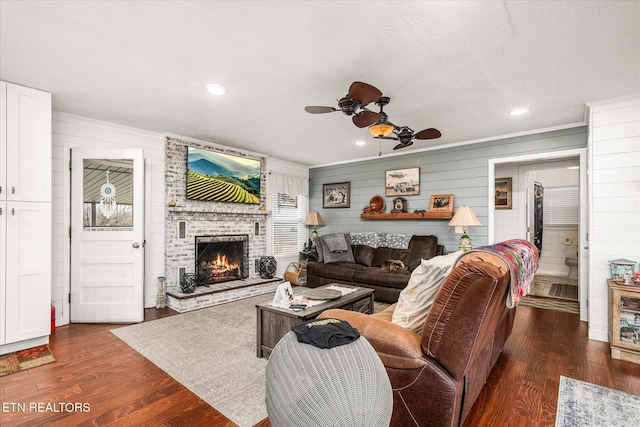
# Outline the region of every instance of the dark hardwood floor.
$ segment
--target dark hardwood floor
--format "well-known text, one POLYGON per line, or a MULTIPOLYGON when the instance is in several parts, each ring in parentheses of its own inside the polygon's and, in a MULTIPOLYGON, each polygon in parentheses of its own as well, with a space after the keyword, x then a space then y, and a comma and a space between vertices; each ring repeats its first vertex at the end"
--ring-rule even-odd
MULTIPOLYGON (((51 338, 50 347, 58 362, 0 378, 0 423, 3 427, 44 425, 55 426, 235 426, 232 422, 117 338, 108 331, 121 325, 73 324, 57 328, 51 338), (29 411, 30 403, 57 405, 44 412, 29 411), (64 404, 86 404, 83 411, 66 412, 64 404), (27 412, 11 411, 11 403, 25 403, 27 412)), ((522 306, 518 308, 514 330, 464 426, 554 426, 560 374, 634 394, 640 395, 640 365, 611 359, 608 343, 587 340, 587 325, 575 314, 522 306)), ((145 311, 146 321, 175 314, 171 309, 149 309, 145 311)), ((257 426, 271 426, 267 419, 257 426)))

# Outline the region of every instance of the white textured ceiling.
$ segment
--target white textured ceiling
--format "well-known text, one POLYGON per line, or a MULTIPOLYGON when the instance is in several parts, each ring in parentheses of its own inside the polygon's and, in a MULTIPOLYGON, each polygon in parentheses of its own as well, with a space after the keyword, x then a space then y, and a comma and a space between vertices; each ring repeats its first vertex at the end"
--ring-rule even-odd
MULTIPOLYGON (((381 144, 340 112, 312 116, 303 110, 306 105, 335 106, 354 80, 371 83, 392 99, 385 110, 392 122, 419 130, 433 126, 443 133, 439 140, 417 141, 409 150, 567 125, 584 121, 584 103, 640 92, 640 2, 636 1, 93 1, 1 1, 0 6, 0 79, 52 92, 54 110, 139 128, 219 143, 311 166, 377 155, 381 144), (213 97, 204 90, 207 83, 221 83, 229 88, 224 97, 213 97), (532 111, 516 119, 505 114, 510 108, 528 104, 532 111), (368 141, 364 148, 353 145, 358 138, 368 141)), ((395 141, 382 141, 382 153, 391 153, 395 141)))

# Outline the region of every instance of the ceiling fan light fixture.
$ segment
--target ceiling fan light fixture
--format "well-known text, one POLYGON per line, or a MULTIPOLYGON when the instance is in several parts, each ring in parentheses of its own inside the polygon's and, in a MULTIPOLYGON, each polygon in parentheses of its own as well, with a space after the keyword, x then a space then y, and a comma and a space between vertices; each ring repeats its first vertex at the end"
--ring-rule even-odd
POLYGON ((209 84, 205 86, 208 92, 214 95, 222 95, 226 93, 226 89, 224 86, 217 84, 209 84))
POLYGON ((375 137, 381 137, 386 136, 392 133, 394 129, 394 126, 388 123, 386 123, 380 122, 382 123, 377 123, 372 125, 368 128, 370 133, 375 137))

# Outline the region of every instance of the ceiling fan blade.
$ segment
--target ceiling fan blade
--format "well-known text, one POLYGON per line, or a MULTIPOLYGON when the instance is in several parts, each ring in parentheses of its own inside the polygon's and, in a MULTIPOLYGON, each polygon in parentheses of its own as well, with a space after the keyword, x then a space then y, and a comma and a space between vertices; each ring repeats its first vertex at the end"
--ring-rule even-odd
POLYGON ((413 141, 409 141, 408 143, 401 143, 397 145, 392 149, 394 150, 401 149, 407 147, 411 145, 413 145, 413 141))
POLYGON ((330 112, 341 111, 338 109, 333 107, 321 106, 307 106, 304 108, 306 112, 313 114, 330 113, 330 112))
POLYGON ((414 138, 419 140, 440 138, 439 137, 441 136, 441 132, 434 128, 430 128, 421 131, 415 134, 414 138))
POLYGON ((362 106, 364 106, 379 99, 382 95, 381 91, 373 86, 366 83, 360 82, 353 82, 349 89, 348 95, 347 96, 352 99, 359 101, 362 106))
POLYGON ((362 128, 369 126, 375 123, 381 119, 381 114, 370 111, 362 111, 356 115, 352 117, 353 122, 357 127, 362 128))

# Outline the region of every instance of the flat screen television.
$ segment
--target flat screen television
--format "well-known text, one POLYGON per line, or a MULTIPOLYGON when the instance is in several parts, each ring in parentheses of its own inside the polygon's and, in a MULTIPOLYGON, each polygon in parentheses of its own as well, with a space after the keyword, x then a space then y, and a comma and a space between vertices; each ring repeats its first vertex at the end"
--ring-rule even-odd
POLYGON ((260 204, 260 183, 261 161, 194 147, 188 147, 187 172, 187 199, 203 201, 211 201, 256 204, 260 204))

